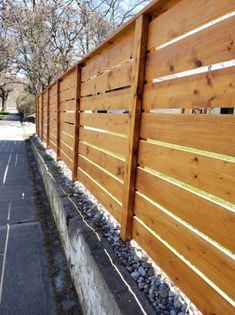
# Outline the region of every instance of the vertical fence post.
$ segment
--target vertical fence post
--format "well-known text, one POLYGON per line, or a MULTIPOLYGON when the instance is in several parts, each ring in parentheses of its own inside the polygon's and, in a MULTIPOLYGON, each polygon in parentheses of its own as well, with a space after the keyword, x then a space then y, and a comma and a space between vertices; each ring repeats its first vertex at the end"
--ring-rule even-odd
POLYGON ((47 148, 49 148, 50 144, 50 140, 49 142, 50 138, 50 88, 48 88, 47 93, 47 148))
POLYGON ((56 85, 57 95, 57 99, 56 103, 57 107, 57 160, 60 160, 60 80, 57 80, 56 85))
POLYGON ((130 116, 130 120, 128 138, 128 148, 125 167, 124 180, 124 191, 122 215, 121 228, 121 236, 123 240, 130 240, 132 235, 132 223, 134 203, 135 183, 136 177, 137 159, 139 139, 140 123, 141 117, 142 101, 144 81, 145 62, 147 39, 148 32, 149 16, 141 15, 135 22, 134 47, 133 54, 133 65, 131 81, 131 93, 130 116))
POLYGON ((43 92, 41 95, 41 139, 43 142, 43 117, 44 113, 43 115, 44 111, 43 96, 43 92))
POLYGON ((77 180, 77 176, 78 158, 78 148, 79 136, 80 116, 80 106, 81 86, 81 66, 78 64, 76 67, 76 87, 75 85, 76 91, 76 100, 75 119, 75 126, 74 141, 73 154, 74 152, 73 161, 72 179, 73 181, 77 180))

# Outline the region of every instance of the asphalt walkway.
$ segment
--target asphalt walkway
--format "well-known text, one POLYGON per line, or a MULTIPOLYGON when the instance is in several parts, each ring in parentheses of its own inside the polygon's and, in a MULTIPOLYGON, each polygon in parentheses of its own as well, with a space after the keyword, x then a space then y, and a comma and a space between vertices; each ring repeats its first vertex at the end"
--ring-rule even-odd
POLYGON ((33 198, 33 185, 30 175, 25 146, 24 138, 35 130, 32 124, 21 126, 17 115, 8 115, 4 120, 0 120, 0 315, 39 315, 55 314, 55 304, 51 285, 43 242, 42 228, 40 223, 37 219, 33 198))

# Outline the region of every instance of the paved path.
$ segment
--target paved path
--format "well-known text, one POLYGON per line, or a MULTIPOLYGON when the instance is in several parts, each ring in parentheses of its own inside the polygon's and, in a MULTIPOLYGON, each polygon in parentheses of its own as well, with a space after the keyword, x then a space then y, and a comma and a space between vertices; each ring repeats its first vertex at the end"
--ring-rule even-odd
POLYGON ((29 175, 29 166, 27 160, 24 141, 28 134, 34 131, 31 123, 22 127, 16 115, 10 115, 0 122, 0 315, 39 315, 55 314, 55 305, 48 270, 46 258, 43 246, 43 241, 41 224, 37 219, 33 199, 33 184, 29 175))

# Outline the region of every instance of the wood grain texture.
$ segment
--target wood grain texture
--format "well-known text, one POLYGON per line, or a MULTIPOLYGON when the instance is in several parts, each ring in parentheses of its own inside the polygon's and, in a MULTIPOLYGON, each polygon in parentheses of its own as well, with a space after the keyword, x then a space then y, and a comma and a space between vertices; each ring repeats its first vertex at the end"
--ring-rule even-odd
POLYGON ((156 206, 149 202, 140 195, 136 193, 135 200, 135 215, 163 239, 167 241, 170 245, 215 284, 233 300, 235 297, 235 289, 234 285, 235 279, 235 261, 220 250, 199 236, 194 232, 173 218, 156 206))
MULTIPOLYGON (((149 34, 147 43, 149 51, 146 76, 148 82, 154 78, 218 62, 234 59, 234 17, 206 29, 152 53, 156 47, 165 43, 235 9, 235 0, 156 0, 92 52, 78 62, 82 69, 82 100, 78 110, 129 110, 130 114, 125 115, 81 113, 82 124, 78 125, 78 111, 72 116, 68 111, 78 109, 78 80, 74 75, 78 66, 74 66, 49 87, 50 101, 46 96, 47 90, 43 92, 39 100, 38 131, 44 141, 49 133, 49 145, 57 151, 58 159, 62 159, 72 171, 76 170, 81 181, 122 225, 122 234, 127 240, 132 235, 154 259, 201 309, 204 314, 232 314, 234 310, 231 305, 182 260, 182 256, 178 256, 168 248, 135 217, 133 218, 132 206, 123 207, 129 211, 122 213, 123 191, 123 166, 125 162, 109 155, 111 152, 126 159, 125 183, 127 187, 129 205, 134 205, 131 193, 138 189, 137 195, 143 194, 193 226, 200 231, 231 251, 235 251, 234 227, 235 223, 234 212, 208 199, 164 179, 138 167, 137 180, 135 184, 136 160, 143 167, 147 166, 234 203, 234 163, 178 150, 155 145, 150 147, 141 140, 140 155, 137 160, 139 138, 139 134, 136 130, 142 116, 140 134, 143 139, 147 138, 228 155, 235 157, 235 126, 234 115, 215 116, 203 115, 157 115, 145 113, 152 109, 224 108, 234 108, 234 89, 235 67, 198 74, 144 86, 144 96, 141 87, 143 82, 140 73, 145 71, 144 52, 140 58, 143 41, 140 37, 134 41, 134 27, 148 14, 152 20, 149 26, 144 28, 149 34), (75 161, 78 157, 79 150, 81 166, 77 168, 75 161), (49 115, 46 114, 46 107, 50 103, 49 115), (134 108, 144 110, 142 115, 134 108), (102 130, 90 130, 94 128, 102 130)), ((203 240, 181 224, 177 224, 158 208, 136 199, 136 213, 142 219, 181 253, 205 273, 213 281, 228 294, 234 297, 234 274, 231 274, 231 263, 203 240)))
POLYGON ((103 93, 114 89, 126 87, 130 85, 131 78, 131 74, 132 62, 129 62, 124 64, 119 67, 107 71, 102 74, 95 77, 90 80, 83 82, 81 86, 81 96, 94 95, 94 94, 103 93))
POLYGON ((62 122, 61 121, 60 126, 61 132, 63 132, 73 137, 74 135, 74 125, 68 123, 62 122))
POLYGON ((235 115, 194 115, 186 114, 182 115, 172 114, 158 114, 144 113, 142 117, 140 137, 186 146, 223 154, 228 155, 235 156, 235 140, 234 136, 235 132, 235 115))
POLYGON ((57 162, 60 158, 60 131, 61 126, 60 121, 60 82, 61 81, 57 80, 56 85, 56 105, 57 111, 56 109, 57 115, 57 119, 56 117, 57 125, 56 129, 57 133, 57 139, 56 146, 57 150, 56 152, 57 158, 57 162))
POLYGON ((75 113, 73 112, 61 112, 60 115, 61 122, 65 122, 73 124, 75 123, 75 113))
POLYGON ((91 78, 105 71, 122 64, 128 60, 132 58, 133 44, 133 30, 124 35, 126 36, 120 38, 110 45, 108 49, 104 50, 101 55, 99 55, 91 59, 82 69, 82 81, 86 81, 91 78))
POLYGON ((76 71, 76 104, 74 116, 75 117, 74 126, 73 148, 73 163, 72 176, 72 180, 75 181, 77 180, 78 157, 79 139, 80 116, 80 108, 81 88, 81 67, 78 65, 77 64, 76 71))
POLYGON ((54 82, 50 87, 50 98, 53 98, 53 95, 56 99, 57 91, 56 82, 54 82))
POLYGON ((54 105, 50 107, 53 108, 53 106, 56 106, 57 98, 57 94, 53 95, 50 95, 50 99, 51 105, 54 105))
POLYGON ((75 113, 76 107, 76 101, 74 98, 73 100, 65 101, 61 102, 60 106, 60 110, 63 111, 74 111, 75 113))
POLYGON ((121 212, 121 207, 119 203, 114 199, 104 190, 102 186, 98 185, 90 176, 92 174, 88 174, 79 168, 78 169, 78 179, 90 192, 90 193, 94 195, 97 199, 114 217, 119 222, 120 222, 121 212))
POLYGON ((55 143, 55 146, 57 141, 56 135, 56 131, 55 133, 50 135, 50 141, 54 143, 55 143))
POLYGON ((76 90, 74 85, 73 87, 71 87, 68 89, 64 91, 60 92, 60 101, 62 102, 72 100, 76 98, 76 90))
POLYGON ((50 112, 50 123, 54 124, 52 123, 55 122, 57 118, 57 112, 50 112))
POLYGON ((38 135, 41 139, 41 127, 42 123, 41 122, 42 112, 41 99, 41 95, 39 95, 38 98, 38 135))
POLYGON ((151 80, 155 78, 189 70, 196 69, 202 66, 206 66, 234 59, 235 55, 235 16, 214 25, 168 46, 149 54, 146 63, 146 71, 145 80, 151 80))
POLYGON ((73 164, 73 162, 61 149, 60 154, 60 159, 67 165, 70 170, 72 170, 73 164))
POLYGON ((62 138, 61 140, 60 138, 60 148, 61 152, 63 152, 72 162, 73 160, 73 147, 68 146, 67 143, 63 142, 62 138))
POLYGON ((127 148, 127 139, 117 136, 106 133, 80 128, 79 133, 79 139, 84 142, 91 144, 109 152, 125 157, 127 148))
POLYGON ((235 203, 235 162, 222 160, 214 157, 210 157, 197 153, 190 152, 155 144, 149 143, 145 141, 140 141, 139 147, 138 162, 141 167, 147 167, 172 177, 214 195, 233 203, 235 203))
POLYGON ((235 252, 235 237, 234 233, 235 219, 235 213, 196 194, 174 184, 164 179, 154 175, 142 169, 138 168, 137 173, 137 178, 136 189, 140 192, 170 211, 203 233, 233 252, 235 252))
POLYGON ((99 114, 94 113, 90 114, 91 113, 81 113, 80 116, 80 125, 83 126, 91 127, 108 131, 123 134, 127 134, 128 132, 129 116, 128 114, 115 114, 97 113, 99 114))
POLYGON ((104 171, 106 169, 102 169, 98 167, 94 164, 92 163, 88 160, 79 155, 78 158, 78 164, 80 169, 87 173, 97 182, 108 191, 118 200, 122 203, 123 188, 123 184, 114 177, 104 171))
POLYGON ((226 107, 224 108, 234 107, 235 88, 233 83, 235 79, 235 67, 231 67, 229 68, 221 69, 204 73, 191 75, 185 77, 167 80, 149 85, 145 85, 143 100, 143 108, 146 110, 157 108, 192 108, 196 107, 201 108, 209 108, 226 107))
POLYGON ((127 88, 116 91, 113 91, 108 93, 104 93, 99 95, 86 97, 81 98, 81 111, 88 110, 129 110, 130 104, 130 88, 127 88))
POLYGON ((61 132, 60 136, 61 140, 69 146, 70 146, 72 150, 74 142, 74 141, 72 136, 69 135, 63 132, 61 132))
POLYGON ((134 203, 134 197, 136 173, 140 127, 142 104, 142 100, 144 81, 145 62, 147 39, 149 16, 142 16, 136 20, 134 38, 134 56, 133 54, 134 64, 132 70, 131 93, 130 120, 128 134, 127 156, 125 165, 124 180, 125 189, 124 190, 122 215, 121 234, 122 240, 130 240, 132 235, 132 222, 134 203))
POLYGON ((61 81, 61 92, 65 91, 72 88, 73 87, 75 87, 76 83, 76 69, 75 69, 69 73, 70 74, 65 75, 61 81))
POLYGON ((49 124, 50 120, 50 89, 48 89, 47 92, 47 148, 49 148, 50 130, 50 122, 49 124))
POLYGON ((213 0, 183 0, 152 21, 149 26, 148 43, 148 49, 159 46, 196 28, 235 9, 235 4, 233 0, 225 0, 221 1, 213 0))
POLYGON ((234 310, 233 306, 229 303, 217 292, 187 265, 146 228, 134 217, 133 224, 133 239, 137 241, 152 258, 168 275, 172 280, 191 300, 191 301, 197 305, 203 314, 227 314, 232 315, 234 310))
POLYGON ((79 154, 84 157, 97 164, 111 173, 118 178, 122 180, 123 180, 124 172, 124 161, 121 160, 105 152, 98 150, 95 148, 80 141, 79 144, 79 154))

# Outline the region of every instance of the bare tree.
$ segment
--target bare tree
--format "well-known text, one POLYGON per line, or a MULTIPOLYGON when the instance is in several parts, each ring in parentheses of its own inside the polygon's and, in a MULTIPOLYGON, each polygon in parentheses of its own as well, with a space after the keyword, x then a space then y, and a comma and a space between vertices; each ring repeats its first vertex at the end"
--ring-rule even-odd
POLYGON ((5 22, 4 24, 5 16, 4 7, 0 7, 1 8, 0 13, 0 91, 1 105, 1 109, 2 111, 6 111, 7 107, 7 101, 9 94, 13 89, 12 84, 14 81, 14 72, 13 61, 15 53, 16 43, 15 39, 10 37, 9 38, 8 30, 6 27, 5 22))
POLYGON ((132 0, 127 3, 119 0, 49 0, 45 1, 37 0, 2 0, 0 6, 0 10, 2 17, 2 22, 7 30, 7 36, 12 40, 16 40, 16 46, 12 63, 16 72, 28 77, 30 91, 34 94, 38 94, 44 89, 57 77, 68 69, 74 61, 86 54, 103 40, 121 24, 133 15, 137 9, 144 5, 149 0, 132 0))
POLYGON ((87 0, 82 3, 86 3, 91 11, 95 11, 100 13, 103 17, 105 17, 108 22, 112 24, 114 29, 115 29, 121 25, 134 16, 137 12, 151 1, 152 0, 131 0, 127 1, 119 0, 102 0, 98 1, 94 0, 87 0))

